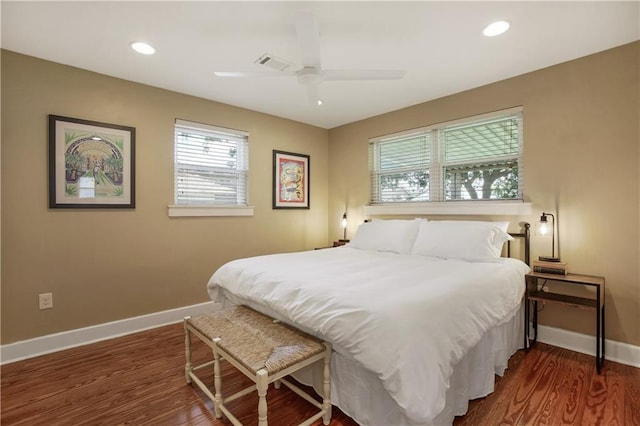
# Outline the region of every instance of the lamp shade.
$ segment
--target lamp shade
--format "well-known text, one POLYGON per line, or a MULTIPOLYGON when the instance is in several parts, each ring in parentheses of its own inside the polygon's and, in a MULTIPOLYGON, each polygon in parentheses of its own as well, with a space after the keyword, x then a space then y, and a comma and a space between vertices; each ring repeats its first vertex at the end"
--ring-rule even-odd
POLYGON ((544 214, 540 217, 540 220, 536 223, 536 227, 535 232, 537 236, 552 236, 553 232, 552 224, 547 220, 547 214, 542 213, 544 214))

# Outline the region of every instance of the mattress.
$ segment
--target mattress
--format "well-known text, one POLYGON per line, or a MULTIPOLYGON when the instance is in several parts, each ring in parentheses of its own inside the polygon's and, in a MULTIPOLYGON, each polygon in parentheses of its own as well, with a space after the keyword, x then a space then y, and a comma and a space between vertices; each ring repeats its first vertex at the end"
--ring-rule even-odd
MULTIPOLYGON (((244 304, 331 342, 335 351, 332 361, 332 401, 360 424, 382 425, 397 424, 417 425, 450 423, 454 414, 464 414, 467 400, 491 393, 494 373, 502 373, 508 359, 522 340, 520 314, 524 276, 529 267, 515 259, 451 260, 344 248, 263 256, 229 262, 214 273, 208 285, 211 299, 228 304, 244 304)), ((297 377, 304 383, 315 384, 313 370, 297 377)))

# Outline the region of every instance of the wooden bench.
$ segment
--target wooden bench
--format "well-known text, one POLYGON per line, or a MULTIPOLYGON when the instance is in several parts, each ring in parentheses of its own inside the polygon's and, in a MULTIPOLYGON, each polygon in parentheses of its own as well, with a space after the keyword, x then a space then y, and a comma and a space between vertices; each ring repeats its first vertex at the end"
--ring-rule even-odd
POLYGON ((235 425, 242 425, 225 407, 226 403, 257 390, 259 398, 258 407, 258 426, 267 426, 267 405, 266 396, 269 384, 273 382, 276 390, 282 383, 321 410, 300 425, 309 425, 321 417, 325 426, 329 424, 331 417, 330 388, 330 369, 331 345, 283 324, 244 306, 237 306, 213 313, 184 319, 186 364, 185 369, 185 376, 187 383, 195 382, 199 387, 214 403, 215 418, 221 418, 223 413, 235 425), (324 363, 323 376, 323 403, 319 402, 284 377, 321 359, 324 363), (225 398, 222 397, 220 359, 225 359, 237 369, 254 382, 256 386, 251 386, 225 398), (214 360, 198 366, 192 366, 191 353, 191 333, 211 347, 214 360), (195 371, 213 365, 214 369, 214 387, 213 392, 196 376, 195 371))

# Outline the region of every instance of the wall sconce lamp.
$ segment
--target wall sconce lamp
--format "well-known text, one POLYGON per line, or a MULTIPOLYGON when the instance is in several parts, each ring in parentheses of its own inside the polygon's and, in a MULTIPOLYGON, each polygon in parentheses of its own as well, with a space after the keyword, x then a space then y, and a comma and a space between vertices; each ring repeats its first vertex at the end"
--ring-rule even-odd
POLYGON ((341 241, 347 242, 348 241, 346 238, 347 220, 347 215, 345 211, 344 213, 341 220, 341 225, 343 229, 343 238, 341 241))
POLYGON ((537 223, 537 232, 536 232, 538 236, 546 236, 551 235, 552 245, 552 253, 550 257, 546 256, 539 256, 539 261, 556 262, 560 262, 560 258, 555 256, 555 218, 553 214, 543 212, 540 219, 537 223), (550 224, 547 217, 551 217, 552 220, 550 224))

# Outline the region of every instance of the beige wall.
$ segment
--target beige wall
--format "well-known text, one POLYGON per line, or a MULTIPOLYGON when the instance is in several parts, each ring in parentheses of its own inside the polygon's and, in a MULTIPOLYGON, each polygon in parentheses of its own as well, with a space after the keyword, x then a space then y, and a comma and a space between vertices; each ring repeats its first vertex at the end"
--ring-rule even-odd
MULTIPOLYGON (((569 262, 571 271, 606 276, 607 338, 640 346, 640 82, 640 43, 634 43, 564 64, 344 126, 329 131, 275 117, 117 79, 5 51, 2 52, 2 242, 2 344, 15 341, 206 301, 205 284, 213 270, 229 259, 271 252, 309 249, 342 236, 339 219, 348 204, 350 237, 363 217, 362 208, 368 201, 367 141, 371 137, 520 105, 524 106, 524 125, 526 197, 534 204, 534 214, 529 217, 508 217, 514 231, 520 221, 534 222, 542 211, 557 212, 562 259, 569 262), (47 114, 55 114, 133 126, 137 128, 136 210, 127 211, 50 210, 47 206, 47 114), (167 218, 167 207, 173 200, 173 121, 176 117, 250 131, 250 198, 256 214, 249 218, 167 218), (271 149, 311 154, 311 211, 271 210, 271 149), (54 310, 38 311, 38 292, 54 292, 54 310)), ((592 334, 593 313, 548 305, 541 314, 542 323, 592 334)), ((546 242, 534 237, 532 255, 547 254, 546 242)))
MULTIPOLYGON (((606 328, 607 338, 640 346, 640 213, 640 151, 640 41, 625 46, 461 93, 329 130, 329 172, 329 236, 341 235, 338 221, 347 203, 350 220, 349 235, 353 235, 356 226, 363 218, 362 207, 368 203, 368 184, 367 143, 371 137, 521 105, 524 109, 524 151, 525 195, 533 204, 534 214, 529 217, 508 217, 515 231, 521 221, 535 222, 542 211, 557 212, 562 260, 568 261, 571 272, 606 276, 606 328)), ((543 323, 593 335, 595 319, 593 312, 547 305, 539 316, 543 323)), ((550 242, 533 237, 533 255, 548 254, 550 242)))
POLYGON ((2 50, 2 156, 2 289, 2 344, 207 301, 206 284, 213 271, 226 260, 271 252, 302 250, 327 244, 327 212, 328 130, 126 81, 2 50), (48 209, 47 146, 47 114, 53 114, 136 127, 136 207, 133 211, 48 209), (173 203, 173 125, 176 118, 250 131, 250 203, 256 208, 254 217, 232 218, 168 218, 167 206, 173 203), (272 154, 273 148, 311 155, 311 210, 271 210, 272 154), (53 292, 54 309, 38 310, 38 293, 53 292))

